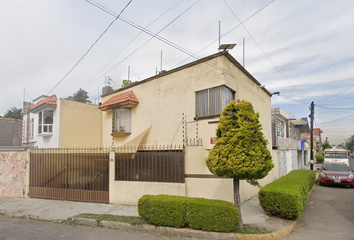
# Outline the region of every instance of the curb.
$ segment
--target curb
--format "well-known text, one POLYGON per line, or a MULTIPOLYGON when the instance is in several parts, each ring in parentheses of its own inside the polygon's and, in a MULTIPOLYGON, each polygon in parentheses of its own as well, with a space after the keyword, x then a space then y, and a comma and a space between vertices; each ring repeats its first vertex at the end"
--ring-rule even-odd
POLYGON ((201 230, 197 230, 186 228, 182 228, 164 227, 146 224, 140 225, 132 225, 128 223, 124 223, 111 221, 103 221, 99 222, 95 219, 75 218, 68 218, 67 221, 73 223, 81 225, 100 227, 115 229, 126 231, 132 230, 138 232, 148 233, 152 233, 164 235, 173 235, 181 237, 186 237, 203 238, 219 240, 278 240, 283 238, 289 235, 293 230, 296 225, 297 221, 295 221, 289 226, 281 230, 266 234, 251 234, 229 233, 207 232, 201 230))

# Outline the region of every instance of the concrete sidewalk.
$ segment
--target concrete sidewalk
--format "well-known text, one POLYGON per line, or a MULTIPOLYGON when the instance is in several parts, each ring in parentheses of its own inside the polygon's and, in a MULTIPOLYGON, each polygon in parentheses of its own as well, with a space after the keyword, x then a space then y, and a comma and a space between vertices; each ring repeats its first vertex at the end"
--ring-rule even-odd
MULTIPOLYGON (((0 197, 0 213, 13 217, 27 217, 32 219, 36 219, 54 221, 59 221, 66 220, 78 214, 84 213, 101 214, 106 214, 126 216, 139 216, 138 213, 137 206, 117 205, 94 203, 54 200, 27 198, 14 198, 0 197)), ((242 204, 241 209, 244 224, 250 225, 254 227, 262 228, 266 228, 277 234, 267 234, 269 237, 261 239, 280 239, 273 236, 284 237, 290 233, 295 225, 296 222, 268 216, 259 205, 259 201, 257 197, 254 197, 242 204)), ((180 231, 182 235, 188 235, 193 234, 201 237, 204 236, 203 231, 176 229, 172 231, 180 231)), ((237 239, 247 239, 247 234, 236 238, 237 239)), ((224 239, 226 233, 220 233, 220 238, 224 239)), ((216 234, 218 233, 213 233, 213 238, 217 240, 216 234)), ((150 228, 144 228, 148 231, 150 228)), ((125 229, 129 230, 130 228, 125 229)))

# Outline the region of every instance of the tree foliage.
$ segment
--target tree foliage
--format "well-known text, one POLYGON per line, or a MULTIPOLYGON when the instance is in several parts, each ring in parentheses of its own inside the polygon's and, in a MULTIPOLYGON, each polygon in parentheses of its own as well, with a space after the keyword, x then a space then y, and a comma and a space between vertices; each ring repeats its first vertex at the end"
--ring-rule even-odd
POLYGON ((77 92, 72 95, 74 96, 70 96, 66 98, 66 99, 79 102, 86 103, 91 103, 91 100, 90 102, 88 92, 80 88, 77 92))
POLYGON ((324 150, 328 148, 332 148, 332 147, 329 143, 325 142, 325 143, 321 145, 323 151, 324 150))
POLYGON ((241 180, 247 180, 252 181, 264 178, 273 167, 272 158, 270 152, 267 148, 268 142, 261 131, 262 127, 259 120, 259 114, 255 112, 251 103, 246 101, 236 103, 233 101, 225 107, 221 115, 217 130, 217 140, 215 145, 209 153, 208 157, 206 160, 207 166, 213 174, 241 180))
POLYGON ((130 84, 131 83, 133 82, 130 80, 122 80, 122 84, 121 87, 124 87, 130 84))
POLYGON ((345 147, 352 152, 354 152, 354 134, 348 139, 347 140, 345 144, 345 147))
POLYGON ((240 180, 246 180, 253 185, 259 186, 258 179, 263 179, 274 166, 270 152, 267 148, 268 141, 265 138, 262 132, 262 127, 259 120, 259 113, 255 112, 251 103, 247 101, 238 102, 232 101, 230 104, 226 105, 221 115, 216 132, 217 138, 215 145, 209 154, 206 160, 206 164, 210 172, 218 176, 233 178, 234 194, 234 205, 238 208, 240 220, 238 228, 243 229, 243 224, 241 210, 241 205, 239 191, 240 180))
POLYGON ((18 119, 22 119, 22 109, 19 109, 15 107, 12 107, 11 109, 7 111, 3 117, 5 118, 18 119))

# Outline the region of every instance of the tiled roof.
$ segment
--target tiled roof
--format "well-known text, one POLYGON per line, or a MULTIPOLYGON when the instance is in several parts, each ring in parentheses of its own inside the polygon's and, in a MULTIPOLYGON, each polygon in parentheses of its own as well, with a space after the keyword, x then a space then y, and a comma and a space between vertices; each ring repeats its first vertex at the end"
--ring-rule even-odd
POLYGON ((45 98, 36 103, 35 105, 30 108, 30 110, 34 110, 36 108, 41 106, 45 104, 48 105, 57 105, 57 97, 56 95, 52 95, 52 96, 45 98))
POLYGON ((128 91, 112 97, 110 98, 99 106, 99 109, 104 110, 110 109, 115 107, 130 106, 136 106, 139 102, 133 91, 128 91))

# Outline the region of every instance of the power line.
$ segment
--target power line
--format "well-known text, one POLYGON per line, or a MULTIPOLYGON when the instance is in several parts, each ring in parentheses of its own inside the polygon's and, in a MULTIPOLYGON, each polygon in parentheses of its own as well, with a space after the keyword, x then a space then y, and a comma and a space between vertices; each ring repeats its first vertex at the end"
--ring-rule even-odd
MULTIPOLYGON (((243 23, 244 23, 254 16, 267 7, 276 0, 273 0, 271 1, 255 12, 248 17, 239 24, 232 28, 224 34, 219 37, 223 37, 227 35, 239 27, 243 23)), ((213 41, 209 44, 204 47, 198 51, 194 53, 195 55, 202 51, 208 47, 215 43, 220 39, 218 37, 217 39, 213 41)), ((174 66, 176 66, 180 65, 184 62, 189 59, 189 57, 179 63, 174 66)))
POLYGON ((344 111, 353 111, 354 109, 354 108, 341 108, 329 107, 318 105, 317 104, 318 107, 326 109, 330 109, 344 111))
POLYGON ((91 50, 102 37, 108 30, 112 25, 120 16, 124 11, 130 4, 133 1, 131 0, 127 3, 127 4, 121 11, 117 17, 113 20, 103 32, 90 47, 85 53, 71 69, 66 74, 53 88, 49 91, 47 95, 48 95, 64 80, 74 69, 84 58, 91 50))
MULTIPOLYGON (((303 97, 302 93, 297 90, 292 84, 285 76, 275 64, 268 55, 259 44, 248 30, 240 20, 235 13, 231 8, 226 1, 227 0, 224 0, 224 2, 229 9, 235 17, 240 23, 244 29, 256 44, 258 47, 263 53, 275 68, 281 75, 290 85, 299 95, 303 97)), ((274 2, 276 0, 272 1, 274 2)))
MULTIPOLYGON (((96 79, 92 81, 88 84, 86 86, 90 84, 100 78, 107 73, 116 67, 136 52, 146 44, 154 38, 155 38, 171 46, 184 53, 194 57, 194 58, 199 59, 198 57, 192 55, 194 54, 192 53, 180 46, 158 35, 161 32, 165 29, 185 13, 198 3, 201 0, 199 0, 196 2, 179 15, 164 27, 158 32, 154 33, 147 29, 131 21, 118 16, 117 18, 122 21, 133 27, 138 29, 142 32, 146 33, 152 37, 143 44, 122 60, 118 63, 109 69, 104 73, 101 75, 96 79)), ((99 5, 91 4, 97 7, 106 12, 109 12, 112 16, 112 11, 108 11, 102 8, 99 5)), ((90 1, 88 0, 84 0, 88 2, 90 1)))
MULTIPOLYGON (((94 80, 93 79, 102 71, 128 47, 136 39, 141 35, 142 31, 140 31, 122 50, 118 53, 102 68, 89 80, 82 86, 85 87, 89 85, 93 82, 99 79, 102 75, 98 78, 94 80), (90 81, 93 80, 92 82, 90 81)), ((108 9, 102 5, 98 4, 98 3, 91 0, 85 0, 85 1, 98 8, 115 17, 117 17, 117 14, 114 12, 108 9)), ((184 0, 182 0, 175 5, 176 6, 171 7, 150 23, 144 28, 146 28, 153 24, 154 23, 172 9, 178 6, 184 0)))
MULTIPOLYGON (((142 45, 117 64, 108 70, 95 80, 93 81, 95 81, 113 69, 128 58, 137 51, 148 42, 152 39, 155 38, 182 52, 198 60, 200 58, 191 52, 176 44, 158 35, 158 34, 174 21, 180 16, 186 12, 196 4, 200 1, 200 0, 196 2, 176 18, 157 33, 154 33, 147 29, 129 20, 122 18, 124 17, 119 17, 119 21, 120 20, 128 24, 133 27, 138 29, 143 32, 147 33, 148 35, 152 36, 149 40, 142 45)), ((204 63, 212 67, 240 80, 246 82, 244 83, 252 84, 251 82, 238 76, 236 76, 224 69, 220 67, 207 62, 204 63)), ((93 5, 110 14, 115 14, 111 11, 105 8, 103 8, 99 5, 97 5, 93 4, 93 5)), ((262 8, 261 9, 256 12, 258 12, 263 9, 271 3, 272 2, 270 2, 262 8)), ((84 0, 87 1, 91 1, 89 0, 84 0)), ((249 19, 250 17, 249 18, 245 20, 245 21, 249 19)), ((254 16, 255 14, 251 15, 254 16)))
POLYGON ((350 115, 340 118, 327 122, 320 124, 322 125, 326 125, 326 124, 341 120, 345 119, 349 117, 354 116, 354 114, 350 114, 350 115))
POLYGON ((318 102, 321 102, 326 101, 332 98, 336 97, 341 94, 347 91, 351 88, 354 87, 354 84, 349 87, 347 87, 336 93, 332 95, 327 98, 326 98, 322 100, 318 102))

